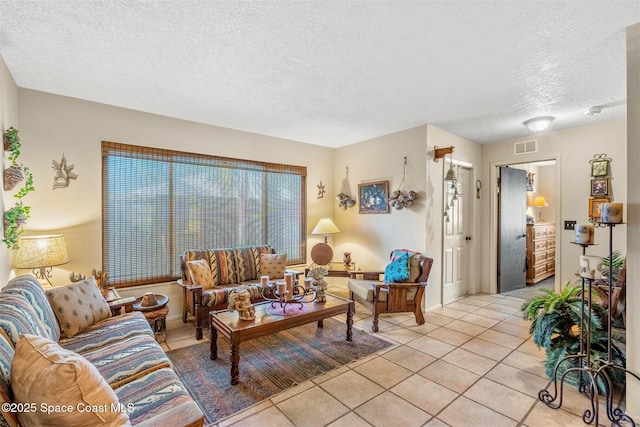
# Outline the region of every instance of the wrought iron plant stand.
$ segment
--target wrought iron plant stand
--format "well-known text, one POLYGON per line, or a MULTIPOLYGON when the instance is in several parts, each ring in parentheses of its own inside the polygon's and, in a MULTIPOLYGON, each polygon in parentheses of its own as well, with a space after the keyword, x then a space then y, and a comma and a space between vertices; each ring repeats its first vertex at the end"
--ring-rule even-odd
MULTIPOLYGON (((600 393, 597 382, 600 377, 604 388, 607 418, 618 426, 622 422, 626 422, 635 427, 635 421, 630 417, 618 406, 614 408, 614 386, 610 373, 617 369, 627 375, 627 378, 633 377, 640 381, 639 376, 614 362, 612 356, 612 329, 613 319, 612 315, 613 275, 612 259, 613 249, 612 240, 614 223, 601 223, 609 228, 609 270, 607 280, 608 285, 607 352, 607 360, 601 359, 591 360, 591 345, 592 285, 593 279, 581 277, 581 300, 582 304, 580 324, 580 348, 578 354, 566 356, 558 362, 555 368, 552 380, 546 388, 541 390, 538 395, 539 399, 549 407, 553 409, 558 409, 562 406, 564 384, 568 374, 574 372, 578 373, 578 390, 589 398, 590 407, 584 411, 582 418, 585 423, 599 425, 599 409, 600 393), (562 364, 573 359, 578 359, 578 366, 566 369, 558 379, 559 370, 562 364), (585 321, 585 302, 588 306, 588 316, 585 321), (548 390, 553 384, 553 394, 548 390)), ((573 243, 582 247, 582 255, 585 255, 586 248, 592 244, 573 243)), ((625 389, 621 392, 624 396, 625 389)))

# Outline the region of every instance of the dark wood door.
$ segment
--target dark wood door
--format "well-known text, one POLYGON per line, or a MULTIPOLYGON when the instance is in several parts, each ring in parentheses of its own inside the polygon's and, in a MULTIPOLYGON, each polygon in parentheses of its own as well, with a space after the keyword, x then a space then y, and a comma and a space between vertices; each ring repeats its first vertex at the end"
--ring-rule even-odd
POLYGON ((498 214, 498 290, 499 293, 526 287, 526 171, 507 167, 500 167, 500 172, 498 214))

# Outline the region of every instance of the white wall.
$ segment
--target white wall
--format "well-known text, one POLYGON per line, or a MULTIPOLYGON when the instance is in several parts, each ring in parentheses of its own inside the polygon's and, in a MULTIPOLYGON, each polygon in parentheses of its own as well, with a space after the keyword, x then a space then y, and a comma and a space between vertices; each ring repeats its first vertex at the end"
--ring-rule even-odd
MULTIPOLYGON (((382 270, 389 261, 388 256, 393 249, 402 248, 416 250, 434 258, 434 265, 431 272, 425 300, 426 308, 435 307, 441 304, 442 273, 441 269, 442 255, 443 189, 444 161, 433 162, 433 146, 446 147, 454 145, 454 159, 480 166, 480 145, 458 137, 429 125, 406 130, 337 149, 335 157, 335 183, 342 183, 345 177, 345 168, 349 166, 349 182, 351 190, 357 200, 358 184, 374 181, 389 180, 390 192, 398 188, 402 180, 404 155, 408 158, 406 183, 401 187, 403 191, 414 190, 420 194, 420 198, 413 208, 400 210, 391 209, 390 214, 359 214, 358 205, 345 211, 340 210, 336 204, 334 210, 334 220, 342 232, 334 237, 334 253, 340 254, 339 260, 343 251, 350 251, 360 270, 382 270)), ((477 275, 480 243, 479 239, 472 241, 470 285, 471 293, 479 287, 477 275)), ((480 215, 473 215, 474 223, 478 230, 481 219, 480 215)), ((473 197, 472 213, 479 213, 473 197)), ((473 183, 479 174, 473 170, 473 183)))
MULTIPOLYGON (((563 220, 576 220, 579 224, 588 222, 588 200, 590 196, 590 188, 591 172, 589 160, 596 154, 606 153, 613 160, 611 164, 611 185, 614 191, 615 201, 626 203, 627 183, 627 172, 626 121, 616 121, 557 132, 535 135, 528 139, 538 139, 538 153, 514 156, 513 143, 518 140, 482 145, 483 171, 483 181, 489 184, 485 188, 490 189, 490 197, 484 199, 482 206, 483 215, 487 218, 494 218, 483 230, 482 273, 483 290, 492 293, 496 292, 496 227, 495 214, 497 207, 497 200, 495 196, 495 169, 498 165, 556 159, 556 179, 555 198, 558 202, 552 215, 550 207, 544 208, 544 216, 551 218, 555 217, 557 228, 556 255, 556 284, 575 280, 574 274, 577 268, 579 253, 575 246, 570 244, 574 237, 574 232, 563 229, 563 220)), ((589 254, 603 256, 607 255, 608 245, 604 244, 609 239, 606 229, 598 228, 594 239, 600 244, 589 249, 589 254)), ((626 231, 617 226, 614 231, 614 246, 624 254, 627 250, 626 231)))
MULTIPOLYGON (((64 233, 71 263, 54 268, 54 284, 67 284, 69 271, 89 274, 93 268, 101 269, 101 140, 230 157, 307 166, 308 232, 320 216, 329 216, 333 213, 334 197, 333 175, 334 149, 191 122, 30 90, 19 89, 21 126, 20 133, 23 143, 23 159, 33 172, 36 191, 24 198, 32 208, 32 216, 27 225, 27 234, 58 232, 64 233), (78 175, 67 188, 52 190, 53 177, 52 160, 60 161, 63 153, 78 175), (322 180, 328 190, 325 198, 317 199, 317 185, 322 180)), ((177 284, 161 284, 119 292, 124 296, 138 296, 150 290, 170 296, 170 318, 178 317, 182 303, 177 284)))
MULTIPOLYGON (((640 375, 640 312, 635 306, 640 300, 640 271, 638 267, 640 263, 640 192, 637 187, 640 182, 640 119, 640 23, 627 28, 627 115, 628 119, 627 140, 627 151, 628 182, 633 183, 628 190, 627 215, 625 221, 628 225, 619 227, 626 231, 628 241, 627 304, 627 348, 635 350, 627 353, 627 368, 636 374, 640 375)), ((627 375, 627 391, 626 395, 628 412, 637 423, 640 419, 640 381, 627 375)))
MULTIPOLYGON (((18 89, 16 84, 2 57, 0 55, 0 129, 3 134, 5 130, 12 126, 19 129, 18 114, 18 89)), ((11 274, 11 251, 7 249, 6 245, 0 242, 0 287, 2 287, 11 274)), ((17 200, 12 197, 18 189, 12 192, 3 192, 3 196, 0 200, 0 212, 3 212, 12 207, 17 200)), ((10 164, 5 155, 2 170, 10 164)))

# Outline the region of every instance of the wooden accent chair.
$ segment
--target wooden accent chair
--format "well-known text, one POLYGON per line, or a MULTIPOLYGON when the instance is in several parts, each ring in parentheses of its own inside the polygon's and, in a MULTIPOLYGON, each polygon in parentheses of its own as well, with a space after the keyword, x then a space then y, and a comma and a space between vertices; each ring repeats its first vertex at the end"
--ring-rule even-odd
POLYGON ((404 312, 414 312, 417 325, 423 325, 425 321, 422 309, 422 301, 424 292, 433 262, 432 258, 417 254, 417 260, 418 276, 416 282, 398 282, 386 283, 381 280, 382 271, 349 271, 348 287, 350 292, 350 298, 371 310, 373 317, 372 331, 378 332, 378 319, 380 314, 404 312))

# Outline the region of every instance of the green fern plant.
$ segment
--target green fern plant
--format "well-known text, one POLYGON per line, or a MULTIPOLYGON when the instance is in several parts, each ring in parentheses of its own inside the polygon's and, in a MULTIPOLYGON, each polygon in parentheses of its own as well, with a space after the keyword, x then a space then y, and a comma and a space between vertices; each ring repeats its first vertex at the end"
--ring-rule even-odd
MULTIPOLYGON (((579 366, 580 358, 567 358, 559 367, 558 363, 567 356, 579 354, 581 335, 586 334, 586 325, 591 324, 591 338, 590 357, 593 369, 598 369, 608 358, 608 341, 606 327, 607 312, 600 304, 593 304, 590 312, 588 305, 582 303, 581 286, 571 286, 568 281, 560 293, 545 289, 541 289, 545 294, 533 298, 523 304, 522 309, 525 318, 532 321, 530 329, 535 344, 540 348, 545 348, 546 358, 544 365, 548 378, 553 379, 558 365, 556 380, 561 378, 567 372, 564 381, 576 385, 580 382, 578 371, 566 371, 579 366), (585 331, 580 329, 582 315, 585 320, 585 331)), ((623 342, 622 338, 615 335, 612 339, 612 361, 619 366, 626 366, 626 361, 625 353, 613 342, 623 342)), ((621 370, 609 369, 609 374, 614 384, 623 385, 626 378, 621 370)), ((607 386, 599 376, 596 384, 600 392, 605 392, 607 386)), ((588 385, 588 375, 583 375, 583 383, 588 385)))

